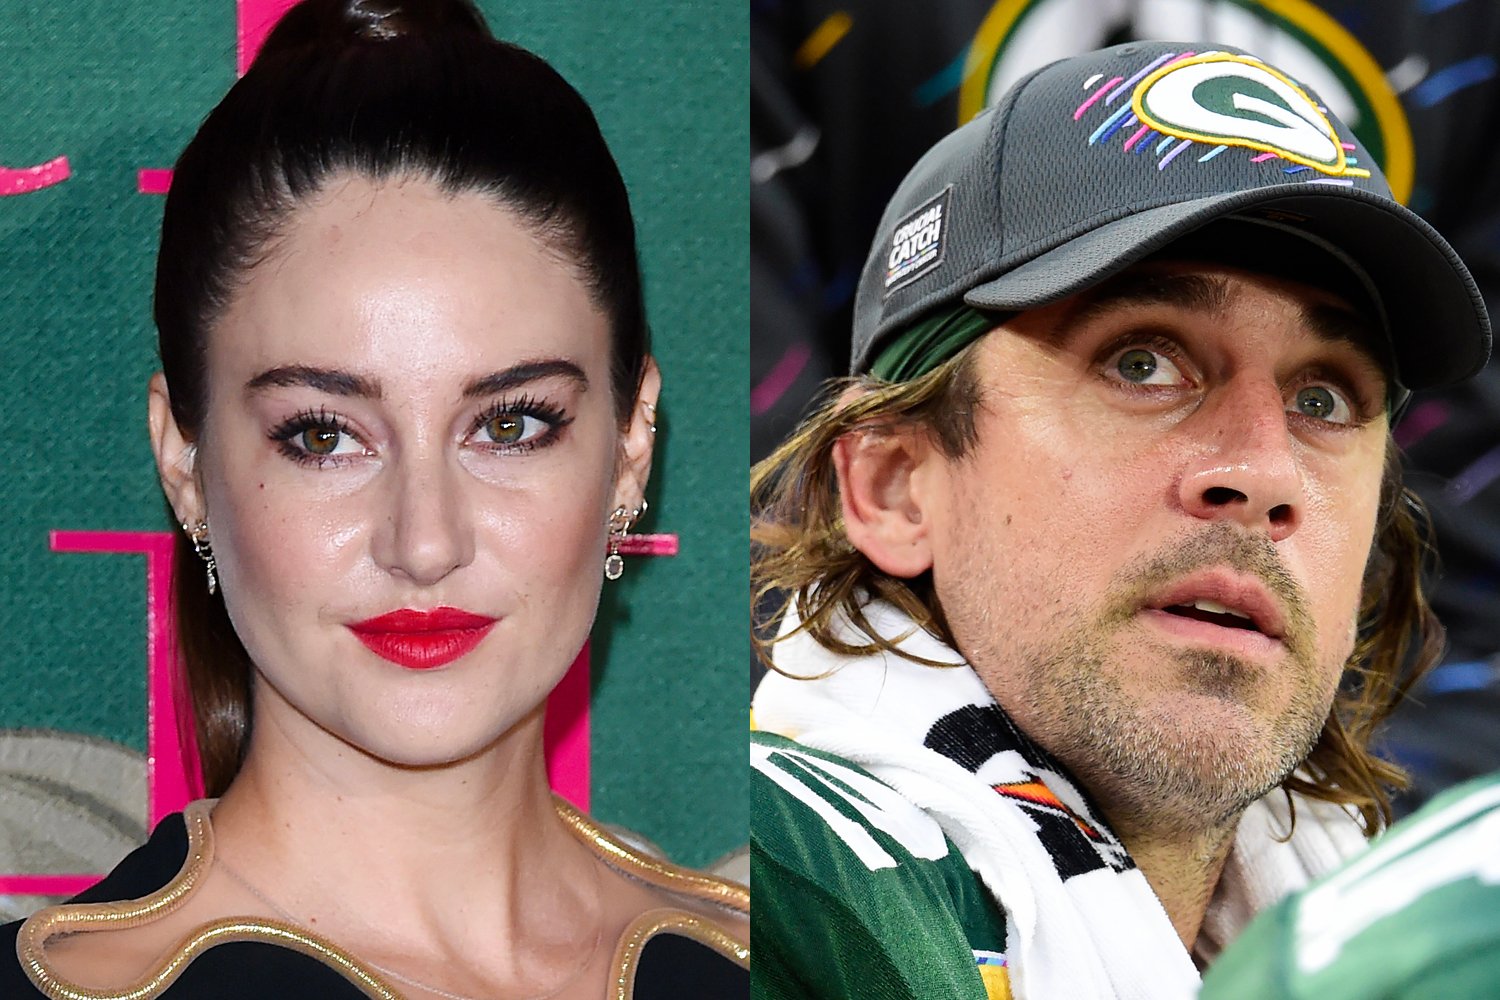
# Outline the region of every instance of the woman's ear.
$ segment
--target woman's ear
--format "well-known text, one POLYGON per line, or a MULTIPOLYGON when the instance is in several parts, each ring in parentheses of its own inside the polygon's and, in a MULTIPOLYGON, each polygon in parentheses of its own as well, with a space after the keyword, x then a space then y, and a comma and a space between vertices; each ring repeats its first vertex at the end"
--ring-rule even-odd
POLYGON ((197 446, 183 434, 172 413, 170 398, 164 375, 159 372, 151 377, 148 388, 148 421, 151 444, 163 490, 179 522, 192 525, 207 519, 197 467, 197 446))
POLYGON ((629 422, 623 430, 615 492, 615 506, 622 506, 629 510, 638 509, 644 499, 646 486, 649 481, 654 450, 657 419, 657 408, 661 386, 661 375, 655 359, 648 356, 629 422))
POLYGON ((923 432, 916 430, 855 431, 838 438, 833 447, 833 459, 838 481, 845 534, 849 542, 881 570, 895 577, 913 578, 930 569, 933 563, 929 518, 923 508, 922 480, 931 472, 930 465, 940 459, 923 432))

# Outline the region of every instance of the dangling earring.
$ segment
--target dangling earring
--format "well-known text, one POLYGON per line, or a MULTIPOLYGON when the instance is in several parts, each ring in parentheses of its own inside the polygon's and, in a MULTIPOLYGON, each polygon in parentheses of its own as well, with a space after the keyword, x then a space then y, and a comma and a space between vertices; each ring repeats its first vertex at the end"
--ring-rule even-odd
POLYGON ((631 528, 644 514, 649 507, 644 498, 635 510, 628 510, 623 505, 618 507, 611 513, 608 521, 609 541, 609 550, 604 563, 604 577, 611 581, 616 581, 623 575, 624 563, 619 548, 631 528))
POLYGON ((186 522, 182 522, 182 528, 187 535, 196 553, 204 562, 206 567, 208 591, 213 596, 217 590, 216 560, 208 538, 209 527, 207 521, 199 521, 195 526, 191 526, 186 522))

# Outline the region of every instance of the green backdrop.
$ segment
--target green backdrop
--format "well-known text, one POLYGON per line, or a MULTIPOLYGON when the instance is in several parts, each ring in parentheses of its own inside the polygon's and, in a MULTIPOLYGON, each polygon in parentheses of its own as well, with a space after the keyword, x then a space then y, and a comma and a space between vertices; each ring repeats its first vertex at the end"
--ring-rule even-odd
MULTIPOLYGON (((60 554, 48 550, 52 530, 169 530, 145 435, 145 385, 157 365, 148 303, 162 196, 138 192, 138 170, 169 167, 197 124, 236 78, 236 0, 6 0, 0 23, 0 165, 15 169, 67 158, 70 177, 40 190, 1 196, 0 413, 6 430, 0 471, 0 730, 61 730, 145 751, 146 589, 141 556, 60 554)), ((680 536, 678 556, 629 559, 625 580, 608 587, 594 644, 592 719, 592 808, 597 817, 637 829, 686 863, 704 864, 746 839, 744 612, 746 565, 748 218, 744 164, 748 143, 748 14, 740 2, 483 0, 495 34, 531 48, 552 62, 589 99, 620 162, 637 214, 656 351, 664 372, 660 441, 647 530, 680 536)))

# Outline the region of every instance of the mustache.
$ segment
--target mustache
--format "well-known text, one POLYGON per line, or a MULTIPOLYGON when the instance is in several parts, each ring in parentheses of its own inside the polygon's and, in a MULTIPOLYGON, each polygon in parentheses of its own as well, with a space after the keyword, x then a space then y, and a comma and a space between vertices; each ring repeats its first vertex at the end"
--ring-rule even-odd
POLYGON ((1181 577, 1203 569, 1225 566, 1258 579, 1281 604, 1287 621, 1283 641, 1292 655, 1301 662, 1310 662, 1316 648, 1317 631, 1306 590, 1289 572, 1271 540, 1263 535, 1249 533, 1222 522, 1207 525, 1160 552, 1123 568, 1109 590, 1114 597, 1105 611, 1104 620, 1121 624, 1134 616, 1149 597, 1181 577))

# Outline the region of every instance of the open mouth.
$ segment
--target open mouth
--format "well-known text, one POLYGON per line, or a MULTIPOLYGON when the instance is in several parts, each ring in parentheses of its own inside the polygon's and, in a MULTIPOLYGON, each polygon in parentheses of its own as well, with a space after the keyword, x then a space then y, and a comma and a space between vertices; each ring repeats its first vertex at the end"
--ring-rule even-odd
POLYGON ((1229 628, 1260 632, 1254 621, 1247 615, 1213 601, 1205 600, 1197 600, 1188 604, 1177 604, 1168 606, 1161 609, 1165 613, 1229 628))
POLYGON ((1164 587, 1146 600, 1141 610, 1145 620, 1180 642, 1228 651, 1255 658, 1268 658, 1284 654, 1287 617, 1281 602, 1265 584, 1253 576, 1224 567, 1212 567, 1185 576, 1164 587))

